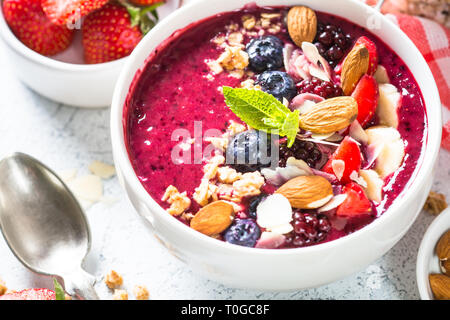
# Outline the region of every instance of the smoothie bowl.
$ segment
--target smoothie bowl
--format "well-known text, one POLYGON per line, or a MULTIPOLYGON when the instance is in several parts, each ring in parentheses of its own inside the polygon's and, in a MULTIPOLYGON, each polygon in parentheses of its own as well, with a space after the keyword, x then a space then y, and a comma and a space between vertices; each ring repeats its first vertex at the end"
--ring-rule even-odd
POLYGON ((277 1, 258 1, 243 7, 242 1, 217 2, 199 1, 180 10, 150 32, 133 53, 118 82, 113 100, 111 124, 114 157, 120 180, 137 211, 142 215, 157 237, 173 254, 210 278, 232 286, 273 290, 299 289, 328 283, 359 270, 385 253, 402 237, 417 216, 431 186, 432 172, 440 141, 440 103, 434 80, 423 58, 407 37, 380 14, 355 1, 341 1, 338 7, 330 1, 277 1), (369 32, 366 28, 368 20, 376 21, 376 28, 369 32))

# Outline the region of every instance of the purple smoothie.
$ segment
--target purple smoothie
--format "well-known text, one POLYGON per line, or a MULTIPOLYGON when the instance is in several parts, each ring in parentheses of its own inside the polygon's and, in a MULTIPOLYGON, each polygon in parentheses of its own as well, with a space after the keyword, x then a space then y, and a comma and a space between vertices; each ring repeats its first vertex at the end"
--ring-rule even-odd
MULTIPOLYGON (((124 129, 129 156, 137 176, 147 191, 164 209, 169 205, 161 199, 168 185, 173 185, 191 196, 203 176, 203 164, 176 164, 171 161, 172 148, 181 141, 171 141, 172 132, 178 128, 187 129, 194 138, 194 121, 202 121, 202 132, 212 128, 225 131, 229 120, 241 122, 226 105, 222 93, 217 89, 222 86, 239 87, 242 80, 234 78, 225 73, 218 74, 212 82, 205 77, 210 73, 204 61, 217 59, 221 52, 211 40, 218 35, 226 34, 226 27, 232 20, 240 25, 242 16, 249 13, 257 16, 262 12, 280 11, 280 9, 249 8, 244 10, 216 15, 191 25, 175 33, 151 54, 144 69, 137 74, 126 102, 124 116, 124 129)), ((424 134, 426 126, 426 117, 423 99, 419 88, 413 76, 402 60, 382 41, 374 35, 344 19, 324 13, 317 13, 318 21, 322 23, 331 23, 341 27, 343 31, 351 34, 354 40, 361 36, 366 36, 376 43, 379 57, 379 63, 386 68, 392 84, 404 93, 399 116, 400 123, 398 129, 406 144, 404 164, 394 174, 386 179, 383 202, 375 208, 376 215, 349 219, 344 230, 332 229, 324 241, 334 240, 363 227, 386 210, 404 189, 416 167, 424 142, 424 134)), ((278 36, 286 42, 291 42, 283 27, 278 36)), ((197 210, 196 204, 192 200, 191 212, 197 210)), ((203 143, 202 148, 206 147, 206 142, 195 142, 203 143)))

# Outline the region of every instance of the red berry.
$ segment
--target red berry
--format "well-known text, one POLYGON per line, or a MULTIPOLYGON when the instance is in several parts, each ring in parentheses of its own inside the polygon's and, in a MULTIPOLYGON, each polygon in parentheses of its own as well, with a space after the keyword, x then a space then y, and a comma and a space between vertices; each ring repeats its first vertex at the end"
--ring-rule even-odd
POLYGON ((130 0, 131 3, 142 6, 147 6, 162 2, 166 1, 164 0, 130 0))
POLYGON ((87 63, 101 63, 118 59, 129 55, 142 38, 142 33, 137 26, 131 26, 130 15, 125 7, 117 4, 109 3, 102 8, 88 15, 85 19, 82 27, 83 37, 83 42, 85 59, 87 63))
POLYGON ((441 146, 446 149, 450 151, 450 119, 443 127, 442 137, 441 146))
POLYGON ((61 25, 68 24, 74 24, 78 20, 96 9, 100 8, 108 2, 108 0, 42 0, 42 7, 44 11, 50 20, 55 24, 61 25))
POLYGON ((322 169, 322 171, 332 174, 336 174, 335 173, 332 166, 333 160, 340 160, 344 161, 345 166, 340 182, 345 183, 350 183, 351 181, 350 175, 355 171, 358 172, 361 166, 361 153, 358 144, 355 140, 348 136, 346 136, 334 153, 331 156, 328 161, 322 169))
POLYGON ((358 38, 355 44, 355 46, 362 44, 368 49, 369 55, 369 67, 367 73, 372 76, 375 72, 377 68, 378 64, 378 55, 376 45, 371 40, 366 37, 362 36, 363 37, 358 38))
POLYGON ((364 214, 371 214, 371 204, 369 200, 365 194, 361 186, 353 182, 345 185, 343 190, 347 197, 344 201, 338 208, 335 215, 342 217, 351 217, 358 216, 364 214))
POLYGON ((51 290, 43 288, 39 289, 26 289, 18 292, 8 293, 1 296, 0 295, 0 300, 56 300, 55 292, 51 290))
POLYGON ((43 11, 41 5, 40 0, 3 0, 3 13, 8 24, 15 36, 24 44, 31 49, 43 55, 49 56, 54 55, 66 49, 71 43, 73 36, 73 30, 69 30, 66 26, 59 26, 52 24, 43 11))
POLYGON ((359 123, 363 126, 369 122, 374 116, 378 101, 378 85, 375 79, 372 76, 365 74, 359 81, 351 96, 357 101, 358 107, 358 114, 357 119, 359 123))

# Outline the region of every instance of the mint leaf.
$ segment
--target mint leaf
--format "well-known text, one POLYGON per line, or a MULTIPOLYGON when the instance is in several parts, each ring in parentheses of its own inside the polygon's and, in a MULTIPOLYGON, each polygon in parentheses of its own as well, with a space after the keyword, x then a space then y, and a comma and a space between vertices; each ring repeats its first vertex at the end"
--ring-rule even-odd
POLYGON ((65 300, 65 292, 61 285, 62 284, 59 284, 55 277, 53 280, 54 284, 54 288, 56 299, 57 300, 65 300))
POLYGON ((291 110, 279 101, 272 95, 260 90, 255 90, 240 88, 232 88, 227 86, 223 86, 223 92, 227 106, 243 121, 253 128, 271 133, 275 132, 280 135, 288 137, 288 146, 290 147, 294 143, 296 135, 299 129, 299 111, 292 112, 291 110))

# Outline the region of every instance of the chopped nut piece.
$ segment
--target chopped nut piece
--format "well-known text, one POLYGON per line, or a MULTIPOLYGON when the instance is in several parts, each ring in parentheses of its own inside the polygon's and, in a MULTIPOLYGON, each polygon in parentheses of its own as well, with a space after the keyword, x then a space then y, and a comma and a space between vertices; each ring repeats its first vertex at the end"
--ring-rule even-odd
POLYGON ((149 293, 146 287, 141 285, 136 285, 133 290, 133 293, 137 300, 148 300, 149 298, 149 293))
POLYGON ((217 200, 217 196, 216 195, 218 187, 216 185, 209 183, 209 179, 203 178, 199 187, 196 188, 194 193, 193 196, 194 200, 201 206, 204 206, 208 204, 210 198, 213 198, 213 200, 217 200))
POLYGON ((264 177, 263 177, 258 170, 254 172, 249 172, 242 175, 241 179, 234 182, 233 184, 234 194, 233 193, 234 198, 230 200, 238 203, 242 197, 246 196, 250 196, 259 195, 261 186, 265 183, 264 177))
POLYGON ((128 300, 128 294, 126 290, 115 289, 114 292, 113 296, 113 300, 128 300))
POLYGON ((281 13, 261 13, 261 16, 262 18, 271 20, 276 18, 280 18, 281 17, 281 13))
POLYGON ((254 89, 261 90, 261 86, 258 84, 255 85, 255 81, 252 79, 247 79, 243 81, 242 80, 241 85, 240 83, 241 88, 250 89, 254 89))
POLYGON ((204 139, 206 142, 210 142, 216 149, 223 151, 222 152, 227 148, 228 143, 228 139, 224 137, 207 137, 204 139))
POLYGON ((226 39, 225 36, 216 36, 212 41, 218 45, 223 45, 221 44, 225 43, 226 39))
POLYGON ((228 167, 221 167, 219 168, 218 169, 218 180, 223 183, 230 184, 238 180, 242 177, 242 174, 237 172, 235 169, 228 167))
POLYGON ((250 30, 254 28, 256 24, 256 20, 254 16, 250 15, 244 15, 242 18, 243 27, 248 30, 250 30))
POLYGON ((182 213, 187 209, 189 208, 191 204, 191 200, 187 196, 186 191, 180 194, 176 187, 175 187, 171 185, 169 186, 168 186, 162 198, 162 201, 167 201, 171 206, 166 211, 170 214, 176 216, 180 215, 182 213))
POLYGON ((224 51, 219 57, 216 61, 224 68, 229 71, 236 69, 244 69, 248 66, 249 62, 249 58, 247 53, 241 47, 237 46, 227 46, 224 51))
POLYGON ((243 41, 243 34, 239 32, 233 32, 228 35, 228 41, 230 45, 237 46, 241 46, 243 41))
POLYGON ((227 128, 227 132, 225 133, 226 137, 232 137, 238 134, 239 133, 246 131, 246 126, 232 120, 231 119, 227 128))
POLYGON ((223 69, 219 62, 216 60, 211 60, 213 61, 208 61, 207 64, 211 71, 215 74, 219 74, 224 71, 223 70, 223 69))
POLYGON ((447 205, 446 200, 444 195, 436 192, 430 191, 430 193, 428 197, 424 206, 424 210, 425 210, 432 214, 437 215, 447 208, 447 205))
POLYGON ((104 281, 107 286, 111 289, 117 288, 123 284, 123 280, 122 276, 115 271, 113 270, 111 270, 105 277, 104 281))
POLYGON ((225 158, 221 155, 217 155, 213 157, 208 161, 208 162, 203 168, 204 174, 203 178, 208 180, 212 179, 216 176, 218 167, 225 162, 225 158))
POLYGON ((227 26, 226 27, 227 30, 232 31, 237 31, 239 29, 239 25, 236 23, 232 23, 227 26))
POLYGON ((1 278, 0 281, 0 296, 3 295, 7 292, 7 288, 5 283, 1 278))
POLYGON ((180 218, 187 222, 191 222, 189 221, 195 216, 191 213, 187 213, 186 212, 182 213, 180 217, 182 217, 180 218))
POLYGON ((241 79, 244 75, 244 70, 238 69, 237 70, 233 70, 229 72, 229 75, 237 79, 241 79))

